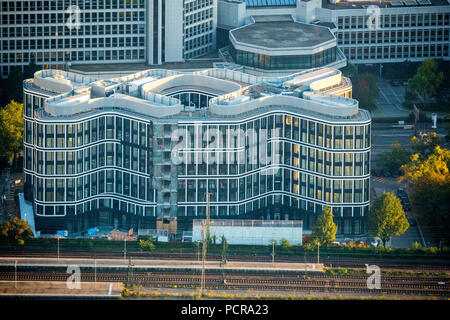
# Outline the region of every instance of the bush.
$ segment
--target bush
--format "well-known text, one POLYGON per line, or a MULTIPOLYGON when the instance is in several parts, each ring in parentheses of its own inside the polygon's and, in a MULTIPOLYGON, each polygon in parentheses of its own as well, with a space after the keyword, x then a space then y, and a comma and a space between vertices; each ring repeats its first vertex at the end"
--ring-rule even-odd
POLYGON ((416 251, 420 249, 421 249, 421 245, 416 241, 417 242, 414 242, 410 249, 414 251, 416 251))
POLYGON ((148 251, 150 252, 155 250, 155 246, 152 240, 148 239, 150 240, 139 240, 139 245, 142 251, 143 250, 148 251))
POLYGON ((293 247, 293 243, 292 245, 288 240, 283 238, 281 241, 281 246, 282 248, 287 250, 293 247))
POLYGON ((303 247, 306 251, 313 251, 317 246, 313 243, 306 243, 308 244, 304 244, 303 247))
POLYGON ((311 243, 311 237, 307 235, 303 235, 302 240, 303 245, 305 245, 311 243))

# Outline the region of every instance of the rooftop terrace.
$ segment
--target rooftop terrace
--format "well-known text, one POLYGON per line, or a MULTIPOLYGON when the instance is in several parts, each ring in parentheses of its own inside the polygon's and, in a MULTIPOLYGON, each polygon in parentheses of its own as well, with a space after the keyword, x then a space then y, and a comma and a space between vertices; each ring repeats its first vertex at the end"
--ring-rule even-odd
POLYGON ((82 76, 78 74, 55 70, 44 70, 36 72, 33 80, 25 81, 24 86, 31 90, 43 90, 54 93, 46 100, 42 115, 48 117, 72 117, 92 112, 98 109, 118 108, 156 118, 176 117, 181 119, 200 117, 215 118, 232 117, 239 118, 244 115, 279 106, 284 108, 299 109, 308 114, 320 114, 328 119, 336 118, 357 119, 368 118, 359 112, 358 101, 329 94, 331 88, 351 88, 351 82, 344 78, 339 70, 331 68, 316 68, 281 77, 261 77, 226 69, 210 69, 193 72, 181 72, 172 70, 152 69, 107 80, 82 76), (195 90, 217 96, 209 101, 209 107, 201 112, 191 110, 178 99, 169 95, 180 90, 195 90))
POLYGON ((230 31, 230 36, 234 38, 236 42, 259 47, 275 49, 292 48, 304 48, 313 47, 336 39, 328 28, 320 26, 290 21, 275 21, 273 22, 258 22, 238 28, 234 30, 230 31))

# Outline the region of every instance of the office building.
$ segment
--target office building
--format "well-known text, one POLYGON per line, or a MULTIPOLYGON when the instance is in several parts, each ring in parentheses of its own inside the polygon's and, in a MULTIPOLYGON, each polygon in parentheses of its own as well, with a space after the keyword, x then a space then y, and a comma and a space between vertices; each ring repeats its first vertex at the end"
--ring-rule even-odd
POLYGON ((168 229, 171 234, 192 230, 192 220, 205 218, 208 202, 212 219, 302 220, 305 231, 309 231, 325 204, 332 208, 340 235, 364 233, 364 218, 368 213, 370 194, 370 150, 371 120, 369 111, 359 109, 357 101, 351 98, 351 82, 338 70, 330 68, 315 68, 283 77, 263 77, 225 69, 211 69, 185 73, 160 69, 147 70, 118 78, 103 79, 57 70, 43 70, 35 73, 34 79, 24 80, 24 152, 25 196, 34 206, 36 229, 44 233, 66 230, 70 233, 104 225, 127 229, 168 229))
POLYGON ((0 16, 1 22, 0 39, 1 75, 5 79, 13 67, 18 66, 22 68, 33 61, 45 69, 55 69, 66 70, 70 65, 83 64, 112 64, 139 63, 157 65, 166 62, 178 62, 204 55, 217 47, 215 33, 217 17, 217 0, 79 0, 31 1, 12 1, 2 0, 0 16))

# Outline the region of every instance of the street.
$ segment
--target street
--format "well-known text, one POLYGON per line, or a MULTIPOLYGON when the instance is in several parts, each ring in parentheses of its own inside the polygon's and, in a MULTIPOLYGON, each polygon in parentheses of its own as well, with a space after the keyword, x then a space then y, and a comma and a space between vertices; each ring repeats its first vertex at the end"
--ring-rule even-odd
POLYGON ((376 80, 379 90, 378 109, 373 112, 373 118, 398 117, 406 117, 410 114, 410 110, 403 109, 402 102, 403 104, 406 87, 402 85, 398 86, 393 86, 388 82, 384 79, 377 78, 376 80))

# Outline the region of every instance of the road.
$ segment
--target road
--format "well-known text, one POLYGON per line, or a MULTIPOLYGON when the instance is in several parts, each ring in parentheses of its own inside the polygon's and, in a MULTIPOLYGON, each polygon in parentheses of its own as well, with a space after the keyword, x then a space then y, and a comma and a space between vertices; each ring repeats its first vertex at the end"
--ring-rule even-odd
POLYGON ((404 102, 405 86, 392 86, 390 83, 383 79, 377 78, 377 85, 379 89, 378 109, 373 112, 373 118, 396 117, 406 117, 410 114, 410 110, 403 109, 402 103, 404 102))
MULTIPOLYGON (((397 124, 391 123, 372 123, 372 147, 371 151, 372 155, 372 167, 373 169, 376 159, 380 153, 392 150, 391 149, 391 145, 395 142, 397 142, 409 149, 409 141, 415 133, 415 130, 398 128, 393 127, 397 124)), ((417 131, 426 132, 436 132, 441 141, 441 145, 449 149, 449 143, 445 142, 446 130, 443 124, 439 124, 437 129, 431 129, 431 123, 419 123, 417 126, 417 131)))
MULTIPOLYGON (((423 245, 423 242, 419 230, 417 226, 410 226, 406 232, 402 235, 391 238, 391 247, 396 248, 410 248, 415 241, 423 245)), ((378 196, 382 195, 383 192, 395 192, 397 188, 401 187, 405 188, 405 183, 399 183, 396 178, 376 177, 372 177, 372 187, 374 188, 377 195, 378 196)), ((412 208, 412 211, 406 211, 406 218, 414 218, 414 208, 412 208)))

